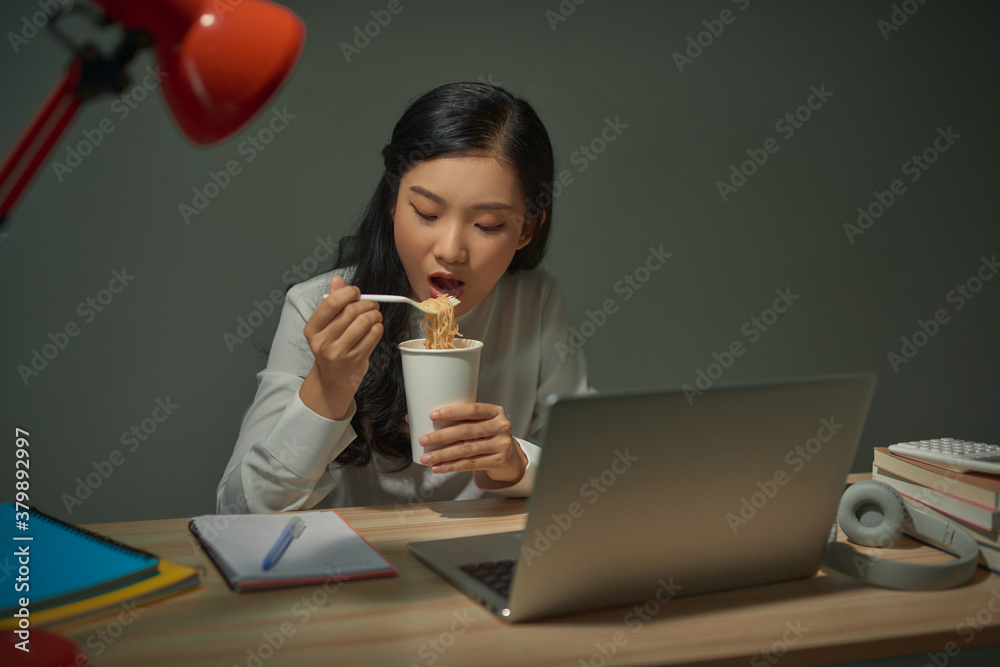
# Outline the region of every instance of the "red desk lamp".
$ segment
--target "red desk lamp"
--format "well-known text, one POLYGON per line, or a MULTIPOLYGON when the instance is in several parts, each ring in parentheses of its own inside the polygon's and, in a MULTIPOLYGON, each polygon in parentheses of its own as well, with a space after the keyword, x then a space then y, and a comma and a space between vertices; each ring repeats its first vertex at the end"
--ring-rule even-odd
MULTIPOLYGON (((159 64, 167 74, 160 86, 169 109, 184 135, 197 145, 208 145, 228 138, 249 121, 293 70, 303 47, 305 30, 302 22, 291 10, 264 0, 243 0, 237 4, 215 0, 92 0, 104 9, 103 23, 121 23, 125 34, 115 53, 107 58, 91 45, 80 47, 70 44, 76 55, 64 77, 53 89, 0 166, 0 224, 7 220, 12 208, 57 141, 62 136, 82 102, 104 92, 121 92, 129 82, 123 70, 140 48, 152 46, 159 64)), ((70 43, 55 25, 65 12, 59 13, 48 24, 60 40, 70 43)))

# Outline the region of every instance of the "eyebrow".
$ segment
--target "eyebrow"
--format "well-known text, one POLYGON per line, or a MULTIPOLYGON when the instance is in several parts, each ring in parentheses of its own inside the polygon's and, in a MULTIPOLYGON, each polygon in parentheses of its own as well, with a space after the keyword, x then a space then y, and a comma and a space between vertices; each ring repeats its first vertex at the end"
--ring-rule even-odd
MULTIPOLYGON (((409 191, 422 196, 440 205, 446 205, 445 200, 438 195, 420 186, 411 186, 409 191)), ((507 210, 514 209, 512 205, 502 202, 482 202, 471 206, 475 210, 507 210)))

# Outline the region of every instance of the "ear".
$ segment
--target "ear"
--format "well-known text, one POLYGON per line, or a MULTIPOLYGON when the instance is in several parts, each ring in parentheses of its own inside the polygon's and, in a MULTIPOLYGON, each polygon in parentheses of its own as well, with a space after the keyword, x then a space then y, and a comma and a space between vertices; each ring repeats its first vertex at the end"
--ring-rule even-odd
POLYGON ((518 250, 526 246, 532 239, 536 230, 536 227, 540 227, 545 221, 546 217, 546 213, 543 209, 540 220, 526 218, 522 228, 521 235, 516 248, 518 250))

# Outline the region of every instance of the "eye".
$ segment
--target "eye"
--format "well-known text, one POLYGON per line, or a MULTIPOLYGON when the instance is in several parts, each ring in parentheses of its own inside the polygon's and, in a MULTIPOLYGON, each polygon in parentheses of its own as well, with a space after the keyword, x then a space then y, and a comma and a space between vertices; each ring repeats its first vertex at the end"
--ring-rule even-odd
POLYGON ((417 209, 415 205, 411 204, 411 206, 418 217, 419 216, 422 220, 429 222, 436 220, 437 216, 429 215, 426 214, 417 209))
POLYGON ((506 223, 501 223, 497 225, 476 225, 477 228, 486 233, 495 233, 500 231, 504 228, 506 223))

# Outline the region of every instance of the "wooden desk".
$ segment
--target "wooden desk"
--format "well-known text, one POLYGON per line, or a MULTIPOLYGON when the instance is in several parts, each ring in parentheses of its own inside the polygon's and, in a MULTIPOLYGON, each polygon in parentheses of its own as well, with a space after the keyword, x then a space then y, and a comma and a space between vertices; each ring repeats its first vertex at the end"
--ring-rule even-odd
MULTIPOLYGON (((391 506, 343 509, 338 512, 398 568, 399 577, 239 594, 232 593, 181 519, 91 525, 94 530, 202 570, 203 587, 129 611, 123 609, 54 627, 79 641, 97 665, 183 666, 364 665, 604 665, 604 653, 615 655, 607 664, 749 664, 753 667, 807 665, 928 652, 956 661, 947 655, 974 645, 1000 643, 1000 577, 980 569, 969 586, 939 592, 898 592, 867 587, 824 570, 810 579, 714 594, 678 598, 661 605, 652 598, 645 612, 628 607, 520 625, 504 624, 413 558, 404 545, 415 540, 522 529, 525 521, 524 500, 487 500, 434 503, 401 511, 391 506)), ((948 558, 936 550, 909 541, 887 553, 902 560, 932 562, 948 558)))

